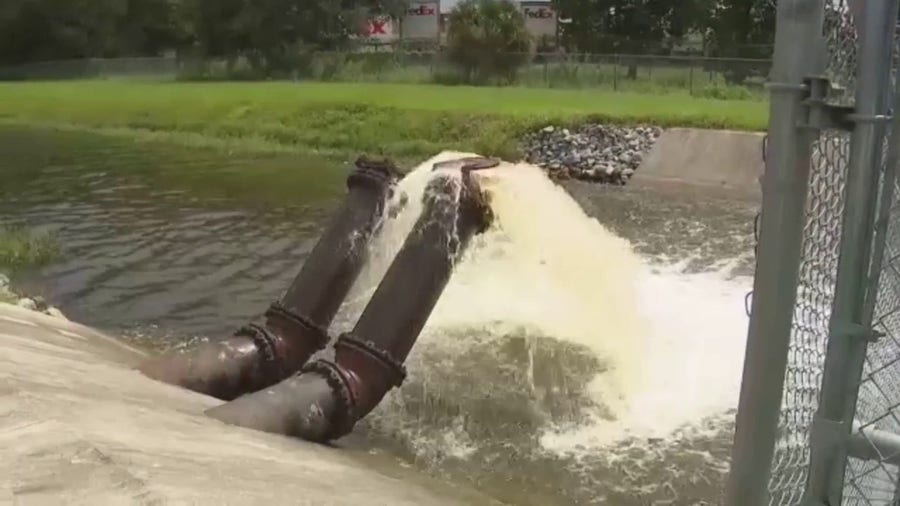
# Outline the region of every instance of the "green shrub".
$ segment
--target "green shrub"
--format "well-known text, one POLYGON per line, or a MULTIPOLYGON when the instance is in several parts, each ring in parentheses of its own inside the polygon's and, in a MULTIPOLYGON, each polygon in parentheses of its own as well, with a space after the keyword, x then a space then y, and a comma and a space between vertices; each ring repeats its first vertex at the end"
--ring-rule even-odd
POLYGON ((531 39, 525 27, 525 20, 517 5, 509 0, 464 0, 450 13, 448 33, 448 60, 460 73, 462 81, 471 84, 483 84, 491 82, 506 84, 514 84, 519 69, 528 61, 531 39))

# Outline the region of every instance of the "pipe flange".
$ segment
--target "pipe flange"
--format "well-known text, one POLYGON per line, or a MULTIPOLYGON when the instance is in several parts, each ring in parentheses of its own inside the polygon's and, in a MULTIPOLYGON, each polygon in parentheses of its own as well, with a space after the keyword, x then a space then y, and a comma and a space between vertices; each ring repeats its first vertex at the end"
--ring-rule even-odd
POLYGON ((458 167, 463 174, 475 170, 482 170, 494 168, 500 165, 500 160, 496 158, 474 157, 463 158, 444 161, 433 164, 432 171, 442 170, 441 169, 458 167))
POLYGON ((286 307, 280 302, 276 300, 268 309, 265 314, 265 318, 279 318, 300 329, 294 333, 306 336, 311 335, 314 340, 314 349, 317 351, 325 348, 330 340, 327 330, 323 327, 317 324, 307 317, 293 312, 286 307))
POLYGON ((334 440, 351 433, 356 423, 355 409, 356 401, 346 375, 337 364, 323 359, 312 362, 304 366, 298 374, 314 373, 324 378, 335 397, 337 408, 329 421, 329 429, 324 436, 325 441, 334 440))
POLYGON ((271 333, 263 326, 252 323, 240 328, 233 334, 237 337, 246 337, 252 340, 262 356, 263 362, 274 366, 278 374, 283 373, 283 367, 277 356, 276 349, 276 342, 278 338, 271 333))
POLYGON ((491 169, 499 166, 502 161, 498 158, 474 158, 472 159, 468 159, 461 169, 464 175, 474 171, 491 169))
POLYGON ((335 344, 335 348, 342 347, 351 348, 362 352, 370 356, 381 364, 393 374, 392 387, 400 387, 405 380, 407 375, 406 369, 401 361, 394 358, 390 352, 379 348, 376 344, 371 341, 359 338, 349 332, 340 336, 335 344))
POLYGON ((394 163, 389 160, 375 160, 361 156, 355 163, 356 170, 348 176, 347 185, 350 189, 357 185, 370 187, 378 191, 384 191, 384 189, 391 186, 400 178, 400 174, 399 170, 394 163))

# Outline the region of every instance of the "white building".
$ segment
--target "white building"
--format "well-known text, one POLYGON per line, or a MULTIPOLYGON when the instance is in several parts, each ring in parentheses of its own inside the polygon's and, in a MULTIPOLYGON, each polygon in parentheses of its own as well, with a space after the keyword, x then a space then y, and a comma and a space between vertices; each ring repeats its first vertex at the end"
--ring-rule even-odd
MULTIPOLYGON (((406 42, 424 42, 433 41, 437 43, 445 38, 448 16, 461 0, 410 0, 407 12, 401 20, 384 17, 370 20, 364 30, 363 38, 372 44, 393 44, 402 40, 406 42)), ((525 15, 526 28, 532 36, 547 43, 555 40, 558 20, 550 0, 516 0, 525 15)))

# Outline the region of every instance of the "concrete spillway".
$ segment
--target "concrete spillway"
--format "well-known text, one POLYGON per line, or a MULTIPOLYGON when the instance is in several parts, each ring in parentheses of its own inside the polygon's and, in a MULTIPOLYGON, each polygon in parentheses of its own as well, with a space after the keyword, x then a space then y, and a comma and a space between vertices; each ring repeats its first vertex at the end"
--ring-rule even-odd
POLYGON ((672 190, 680 193, 693 192, 705 196, 720 194, 733 198, 757 200, 761 197, 760 179, 764 169, 763 149, 764 137, 763 133, 681 128, 674 128, 664 131, 644 160, 630 183, 639 187, 649 187, 655 190, 672 190))
POLYGON ((339 450, 274 435, 228 426, 203 415, 204 411, 222 401, 150 380, 132 369, 146 355, 88 327, 5 304, 0 304, 0 504, 305 504, 354 505, 367 503, 405 505, 491 504, 486 498, 454 490, 405 470, 393 463, 362 460, 339 450))

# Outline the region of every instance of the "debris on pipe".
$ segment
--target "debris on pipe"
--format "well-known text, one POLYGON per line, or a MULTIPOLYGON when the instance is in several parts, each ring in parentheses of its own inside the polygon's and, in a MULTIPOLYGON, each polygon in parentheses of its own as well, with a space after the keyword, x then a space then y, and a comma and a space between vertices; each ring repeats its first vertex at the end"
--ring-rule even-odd
POLYGON ((370 239, 382 217, 385 205, 398 179, 398 171, 392 163, 361 158, 347 181, 348 193, 342 207, 319 240, 283 297, 266 311, 264 324, 251 323, 240 329, 231 338, 202 345, 192 351, 159 357, 141 366, 139 370, 151 378, 226 400, 230 400, 275 384, 300 370, 313 354, 325 347, 329 340, 327 330, 365 263, 370 239))

